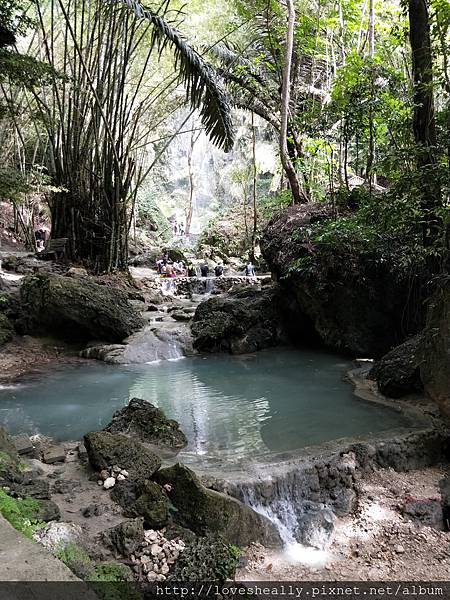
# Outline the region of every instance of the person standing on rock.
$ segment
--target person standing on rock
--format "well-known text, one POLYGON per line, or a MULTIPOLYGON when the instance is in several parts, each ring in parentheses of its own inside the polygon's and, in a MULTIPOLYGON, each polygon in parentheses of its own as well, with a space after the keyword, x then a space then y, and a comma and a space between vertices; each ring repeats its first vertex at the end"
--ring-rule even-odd
POLYGON ((255 270, 253 265, 251 261, 249 260, 245 268, 245 273, 246 277, 253 278, 255 277, 255 270))
POLYGON ((209 273, 209 268, 207 264, 205 263, 203 264, 202 264, 200 268, 201 274, 201 276, 205 278, 208 277, 209 273))
POLYGON ((220 261, 215 267, 215 269, 214 269, 216 277, 220 277, 222 276, 224 272, 224 268, 222 263, 220 261))

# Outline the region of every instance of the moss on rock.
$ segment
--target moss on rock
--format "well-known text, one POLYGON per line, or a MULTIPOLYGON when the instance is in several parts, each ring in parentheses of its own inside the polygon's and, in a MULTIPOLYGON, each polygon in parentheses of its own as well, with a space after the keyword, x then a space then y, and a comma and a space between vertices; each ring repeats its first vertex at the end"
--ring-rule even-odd
POLYGON ((155 476, 156 481, 167 488, 169 497, 176 510, 175 517, 181 525, 190 529, 199 535, 206 535, 213 532, 221 535, 228 543, 246 546, 252 542, 259 542, 268 547, 279 547, 281 542, 278 532, 270 521, 236 499, 204 487, 195 473, 184 465, 177 464, 171 467, 160 470, 155 476))
POLYGON ((21 289, 22 314, 19 327, 26 333, 42 333, 51 332, 70 341, 77 340, 87 341, 95 339, 113 342, 119 342, 144 326, 144 321, 128 301, 127 296, 122 290, 104 285, 100 285, 90 280, 52 275, 32 275, 25 279, 21 289))
POLYGON ((150 478, 159 468, 161 464, 161 458, 146 448, 138 441, 121 434, 114 434, 104 431, 87 433, 84 437, 84 441, 90 462, 94 469, 100 471, 116 465, 128 471, 130 479, 137 481, 143 481, 150 478))

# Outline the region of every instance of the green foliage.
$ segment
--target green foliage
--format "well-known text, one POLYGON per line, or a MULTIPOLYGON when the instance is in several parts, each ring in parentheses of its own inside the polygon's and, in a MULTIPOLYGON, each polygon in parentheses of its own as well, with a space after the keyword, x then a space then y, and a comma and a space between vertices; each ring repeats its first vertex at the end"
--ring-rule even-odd
POLYGON ((226 548, 226 553, 222 559, 218 560, 216 570, 217 574, 221 580, 225 581, 230 578, 233 578, 237 568, 239 565, 239 560, 242 553, 240 548, 235 545, 230 544, 226 548))
POLYGON ((55 556, 60 560, 78 577, 83 580, 90 580, 91 578, 95 578, 95 566, 86 550, 77 544, 74 543, 70 543, 62 546, 55 551, 55 556))
POLYGON ((31 56, 19 54, 13 51, 5 49, 0 49, 0 84, 7 82, 16 85, 21 85, 28 89, 32 89, 40 85, 47 85, 57 76, 53 68, 49 65, 38 60, 31 56))
POLYGON ((125 565, 121 563, 102 563, 95 566, 95 576, 94 581, 101 582, 123 582, 130 581, 130 577, 132 580, 132 575, 130 569, 125 565))
POLYGON ((6 493, 3 489, 0 489, 0 512, 7 521, 16 529, 25 535, 30 538, 36 529, 43 526, 42 522, 36 520, 35 516, 40 508, 40 504, 37 500, 30 498, 13 498, 6 493))

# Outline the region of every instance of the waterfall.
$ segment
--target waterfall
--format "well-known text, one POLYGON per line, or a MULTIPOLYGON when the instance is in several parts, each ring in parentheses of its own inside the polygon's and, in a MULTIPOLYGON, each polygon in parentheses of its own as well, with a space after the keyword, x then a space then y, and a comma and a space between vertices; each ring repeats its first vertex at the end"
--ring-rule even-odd
POLYGON ((329 559, 328 548, 331 542, 336 520, 335 513, 342 516, 348 514, 354 509, 356 500, 354 475, 356 467, 356 459, 352 452, 334 455, 323 454, 316 458, 305 458, 270 466, 271 475, 267 476, 267 465, 255 465, 253 469, 254 475, 249 477, 241 475, 234 479, 229 479, 224 483, 223 490, 227 492, 269 519, 277 528, 284 545, 285 553, 289 559, 310 564, 318 564, 329 559))
POLYGON ((175 296, 177 292, 177 285, 176 278, 165 278, 161 279, 161 291, 164 296, 175 296))

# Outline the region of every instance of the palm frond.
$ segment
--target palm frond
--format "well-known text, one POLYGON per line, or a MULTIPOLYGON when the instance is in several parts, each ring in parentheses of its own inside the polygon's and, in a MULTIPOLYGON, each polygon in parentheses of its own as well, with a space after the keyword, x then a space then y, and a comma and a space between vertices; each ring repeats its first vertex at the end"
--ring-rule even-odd
POLYGON ((175 68, 178 73, 179 82, 183 83, 186 88, 186 96, 192 108, 199 110, 202 123, 212 142, 226 151, 230 151, 234 143, 234 131, 231 116, 231 108, 226 94, 220 84, 215 71, 187 41, 178 29, 172 26, 160 15, 151 11, 135 0, 116 0, 116 2, 124 5, 134 13, 137 18, 149 21, 153 25, 151 44, 155 47, 160 55, 169 46, 175 57, 175 68))

